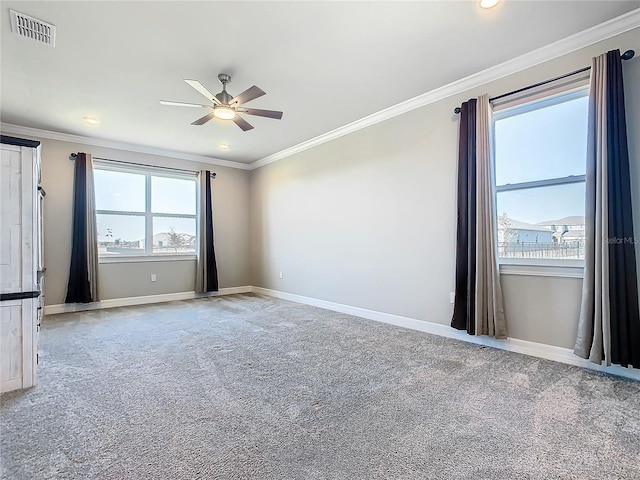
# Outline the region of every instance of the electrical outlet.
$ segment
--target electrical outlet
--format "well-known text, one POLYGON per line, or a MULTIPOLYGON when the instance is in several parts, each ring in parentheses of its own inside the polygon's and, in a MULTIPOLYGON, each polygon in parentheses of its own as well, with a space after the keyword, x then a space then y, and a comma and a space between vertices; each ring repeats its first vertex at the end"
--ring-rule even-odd
POLYGON ((156 274, 151 274, 151 280, 152 282, 156 282, 157 279, 156 274))
POLYGON ((450 303, 453 304, 455 303, 455 294, 454 292, 450 292, 450 303))
POLYGON ((281 270, 279 273, 279 278, 282 279, 283 277, 283 273, 281 270))

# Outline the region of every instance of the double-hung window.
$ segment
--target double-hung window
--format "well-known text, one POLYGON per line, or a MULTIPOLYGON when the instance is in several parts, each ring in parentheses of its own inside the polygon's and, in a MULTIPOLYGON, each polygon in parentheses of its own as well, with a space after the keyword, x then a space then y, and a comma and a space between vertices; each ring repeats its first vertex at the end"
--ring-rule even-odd
POLYGON ((495 178, 498 254, 501 263, 521 263, 563 265, 580 265, 584 259, 585 237, 585 181, 588 113, 588 90, 585 79, 566 83, 526 97, 494 104, 495 178))
POLYGON ((107 262, 109 258, 120 258, 148 256, 152 257, 185 256, 195 256, 197 241, 197 183, 195 174, 176 172, 165 169, 144 168, 95 159, 94 164, 94 177, 96 204, 98 249, 100 259, 107 262))

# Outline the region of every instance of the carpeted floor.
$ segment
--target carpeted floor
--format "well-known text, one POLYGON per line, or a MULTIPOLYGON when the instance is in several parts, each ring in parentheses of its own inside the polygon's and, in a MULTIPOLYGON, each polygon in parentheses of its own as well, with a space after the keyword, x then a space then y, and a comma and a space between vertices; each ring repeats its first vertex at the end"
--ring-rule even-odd
POLYGON ((256 295, 238 295, 46 317, 41 335, 39 385, 27 391, 4 394, 1 398, 1 478, 24 480, 57 479, 498 479, 640 479, 640 383, 591 372, 575 367, 424 334, 329 311, 256 295))

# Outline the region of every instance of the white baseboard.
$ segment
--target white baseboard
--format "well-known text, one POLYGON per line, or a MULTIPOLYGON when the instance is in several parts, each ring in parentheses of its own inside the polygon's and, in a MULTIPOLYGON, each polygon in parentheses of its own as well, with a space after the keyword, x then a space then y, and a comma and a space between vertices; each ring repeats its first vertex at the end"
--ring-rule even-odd
POLYGON ((189 292, 184 292, 144 296, 130 297, 104 300, 85 304, 80 303, 66 304, 60 304, 45 306, 44 313, 46 315, 84 311, 108 308, 139 305, 191 299, 234 294, 249 293, 253 290, 251 286, 241 286, 239 287, 222 288, 218 292, 198 293, 193 291, 189 292))
POLYGON ((596 364, 575 355, 571 349, 554 346, 512 338, 501 340, 486 336, 474 336, 462 331, 454 329, 449 326, 381 312, 298 295, 259 287, 252 287, 252 292, 304 304, 398 326, 463 341, 559 362, 619 376, 635 380, 640 380, 640 370, 631 368, 625 368, 618 366, 606 366, 596 364))

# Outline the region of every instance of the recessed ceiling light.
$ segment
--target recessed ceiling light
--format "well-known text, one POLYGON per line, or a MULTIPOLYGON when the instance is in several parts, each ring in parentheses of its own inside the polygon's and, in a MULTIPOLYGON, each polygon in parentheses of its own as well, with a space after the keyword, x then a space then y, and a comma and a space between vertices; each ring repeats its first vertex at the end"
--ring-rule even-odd
POLYGON ((481 8, 487 9, 491 8, 495 6, 499 3, 500 0, 480 0, 479 4, 481 8))
POLYGON ((227 150, 231 147, 227 144, 221 143, 217 146, 222 150, 227 150))
POLYGON ((94 117, 86 116, 82 118, 85 122, 86 123, 91 126, 96 126, 100 124, 100 120, 94 117))

